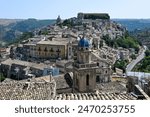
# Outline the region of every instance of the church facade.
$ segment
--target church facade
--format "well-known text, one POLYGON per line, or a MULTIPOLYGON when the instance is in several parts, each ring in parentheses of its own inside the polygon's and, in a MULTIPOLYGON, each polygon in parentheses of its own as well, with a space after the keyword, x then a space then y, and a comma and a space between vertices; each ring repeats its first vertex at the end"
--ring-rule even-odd
POLYGON ((102 67, 101 64, 103 63, 103 65, 106 64, 100 61, 96 62, 91 60, 91 56, 92 50, 91 50, 89 41, 83 37, 84 38, 81 38, 78 44, 77 53, 77 58, 74 62, 73 67, 73 74, 74 72, 73 81, 73 86, 74 90, 78 91, 79 92, 94 92, 96 89, 96 83, 108 82, 111 81, 110 76, 110 70, 109 66, 107 70, 106 67, 102 67))

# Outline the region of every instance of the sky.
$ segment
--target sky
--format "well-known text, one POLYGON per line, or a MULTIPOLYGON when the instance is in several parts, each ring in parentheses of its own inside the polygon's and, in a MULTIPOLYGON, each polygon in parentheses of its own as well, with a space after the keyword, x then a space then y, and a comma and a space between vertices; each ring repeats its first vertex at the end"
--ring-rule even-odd
POLYGON ((78 12, 83 12, 88 13, 92 12, 97 13, 109 13, 110 17, 113 18, 132 18, 145 19, 150 18, 150 0, 0 0, 0 18, 19 19, 35 18, 38 19, 55 19, 60 15, 62 19, 64 19, 72 17, 76 17, 78 12))

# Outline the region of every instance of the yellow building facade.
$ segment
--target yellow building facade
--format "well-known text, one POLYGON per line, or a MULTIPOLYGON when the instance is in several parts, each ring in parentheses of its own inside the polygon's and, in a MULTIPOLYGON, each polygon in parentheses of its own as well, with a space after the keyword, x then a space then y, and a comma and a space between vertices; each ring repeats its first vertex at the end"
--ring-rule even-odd
POLYGON ((29 53, 28 54, 27 52, 28 56, 37 58, 42 59, 57 59, 59 58, 64 59, 68 57, 67 54, 68 56, 68 42, 51 41, 50 41, 41 41, 36 44, 28 44, 29 48, 28 46, 29 53))

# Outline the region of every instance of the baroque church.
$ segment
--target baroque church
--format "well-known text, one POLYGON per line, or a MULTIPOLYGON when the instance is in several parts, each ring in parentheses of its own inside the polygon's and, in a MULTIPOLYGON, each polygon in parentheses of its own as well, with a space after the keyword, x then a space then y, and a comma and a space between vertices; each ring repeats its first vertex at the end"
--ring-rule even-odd
POLYGON ((96 89, 96 84, 99 83, 103 83, 110 82, 111 80, 111 66, 106 62, 108 61, 103 61, 98 59, 92 60, 92 50, 89 43, 88 39, 85 39, 84 36, 79 40, 77 50, 77 58, 74 62, 73 67, 73 87, 74 91, 81 92, 94 92, 96 89))

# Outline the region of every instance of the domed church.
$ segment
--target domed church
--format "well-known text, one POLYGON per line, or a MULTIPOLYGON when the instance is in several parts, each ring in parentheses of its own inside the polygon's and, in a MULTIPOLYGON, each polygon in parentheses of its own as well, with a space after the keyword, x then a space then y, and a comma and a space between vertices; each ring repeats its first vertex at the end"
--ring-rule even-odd
POLYGON ((74 79, 73 77, 74 83, 74 89, 80 92, 91 92, 95 90, 96 82, 96 69, 98 68, 96 63, 91 61, 91 53, 90 44, 88 40, 83 37, 83 38, 80 39, 78 43, 77 58, 77 59, 74 63, 74 71, 73 69, 74 75, 74 79))

